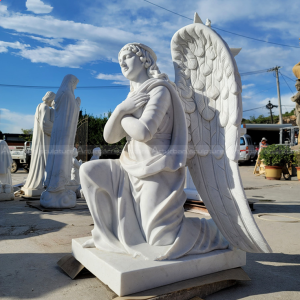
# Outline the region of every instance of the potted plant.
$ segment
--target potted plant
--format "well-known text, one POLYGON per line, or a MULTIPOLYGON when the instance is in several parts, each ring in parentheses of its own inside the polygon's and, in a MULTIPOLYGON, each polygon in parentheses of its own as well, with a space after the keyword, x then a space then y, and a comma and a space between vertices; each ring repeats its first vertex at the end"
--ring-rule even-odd
POLYGON ((282 172, 282 168, 287 164, 291 162, 294 163, 295 161, 293 152, 288 145, 278 145, 274 144, 262 149, 260 152, 260 159, 264 161, 266 174, 266 179, 271 180, 280 180, 282 172))
POLYGON ((295 167, 297 171, 297 177, 300 182, 300 150, 296 150, 295 152, 294 150, 294 164, 296 165, 295 167))

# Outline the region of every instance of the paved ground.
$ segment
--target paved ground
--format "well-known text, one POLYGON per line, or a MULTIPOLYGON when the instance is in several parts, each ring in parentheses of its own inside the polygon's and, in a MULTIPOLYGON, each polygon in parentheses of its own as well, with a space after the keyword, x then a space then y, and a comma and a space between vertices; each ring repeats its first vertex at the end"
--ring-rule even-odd
MULTIPOLYGON (((56 266, 56 262, 67 253, 71 253, 71 239, 89 235, 92 228, 92 219, 87 209, 79 210, 69 210, 46 213, 27 207, 24 201, 17 200, 8 202, 0 202, 0 299, 92 299, 103 300, 111 299, 113 295, 103 284, 89 273, 82 274, 75 280, 71 280, 56 266)), ((263 178, 252 175, 253 166, 242 165, 240 169, 244 185, 248 198, 256 201, 254 215, 259 227, 268 241, 274 252, 273 254, 247 254, 247 264, 244 268, 252 280, 251 282, 243 282, 233 287, 207 297, 206 300, 225 300, 246 299, 269 300, 277 299, 296 300, 300 299, 300 223, 272 222, 270 221, 297 221, 282 216, 300 218, 300 181, 268 181, 263 178), (264 216, 268 221, 258 218, 258 213, 269 213, 282 215, 279 217, 264 216)), ((24 171, 18 171, 13 177, 14 184, 22 182, 27 175, 24 171)))

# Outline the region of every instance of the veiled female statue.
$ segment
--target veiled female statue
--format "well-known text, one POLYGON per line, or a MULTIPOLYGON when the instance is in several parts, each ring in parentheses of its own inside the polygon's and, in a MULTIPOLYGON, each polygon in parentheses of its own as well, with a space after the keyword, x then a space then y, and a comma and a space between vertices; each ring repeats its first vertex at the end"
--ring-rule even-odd
POLYGON ((88 162, 81 166, 80 175, 83 191, 94 221, 91 239, 85 243, 83 247, 95 247, 101 250, 142 256, 146 259, 156 260, 175 259, 185 255, 205 253, 217 249, 226 249, 230 244, 248 252, 269 252, 270 248, 257 227, 250 212, 240 179, 237 165, 241 111, 241 91, 238 71, 234 59, 225 43, 214 31, 202 24, 196 23, 183 28, 174 35, 171 45, 176 77, 175 84, 170 82, 166 74, 161 73, 156 63, 157 57, 152 49, 140 43, 131 43, 124 46, 119 53, 119 62, 124 76, 130 80, 130 92, 125 100, 115 108, 104 129, 104 138, 109 143, 116 143, 126 136, 127 142, 119 160, 101 160, 88 162), (185 165, 188 165, 195 184, 213 219, 185 218, 183 206, 186 200, 184 192, 185 172, 185 165))
POLYGON ((76 76, 70 74, 65 76, 55 98, 55 112, 54 123, 51 136, 49 151, 46 168, 46 177, 44 183, 46 190, 41 196, 40 202, 43 207, 52 208, 70 208, 76 206, 76 194, 68 187, 72 166, 72 161, 75 137, 76 133, 81 101, 79 97, 75 98, 74 91, 79 81, 76 76))
POLYGON ((54 110, 50 108, 55 97, 55 93, 48 91, 43 98, 43 103, 41 103, 37 106, 35 116, 32 145, 31 148, 31 161, 29 174, 26 181, 25 185, 22 189, 27 197, 40 196, 44 190, 43 183, 46 164, 49 150, 51 134, 53 125, 54 114, 54 110))

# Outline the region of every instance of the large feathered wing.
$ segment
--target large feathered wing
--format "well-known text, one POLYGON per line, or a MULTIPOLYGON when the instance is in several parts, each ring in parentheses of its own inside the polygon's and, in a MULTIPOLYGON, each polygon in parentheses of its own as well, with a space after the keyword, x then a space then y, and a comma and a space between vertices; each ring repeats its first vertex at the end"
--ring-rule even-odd
POLYGON ((171 41, 171 48, 175 71, 175 81, 186 115, 189 139, 189 150, 187 164, 196 187, 208 210, 219 229, 225 237, 233 246, 248 252, 271 252, 270 248, 253 219, 242 184, 238 167, 240 132, 240 127, 242 116, 241 80, 235 60, 224 40, 215 31, 201 23, 197 14, 195 19, 200 22, 189 25, 176 32, 171 41))

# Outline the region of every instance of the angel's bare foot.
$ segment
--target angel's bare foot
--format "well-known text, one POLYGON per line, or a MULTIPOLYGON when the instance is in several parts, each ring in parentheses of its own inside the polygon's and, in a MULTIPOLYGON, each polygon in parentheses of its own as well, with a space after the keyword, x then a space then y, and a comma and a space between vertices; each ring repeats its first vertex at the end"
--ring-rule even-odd
POLYGON ((95 246, 93 238, 92 238, 88 240, 81 246, 84 248, 95 248, 95 246))

